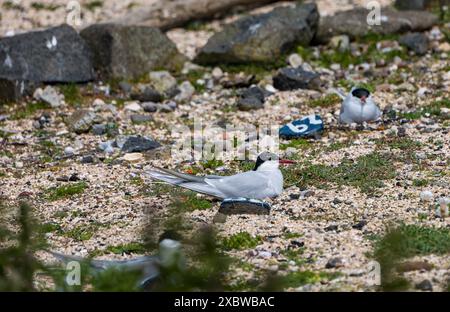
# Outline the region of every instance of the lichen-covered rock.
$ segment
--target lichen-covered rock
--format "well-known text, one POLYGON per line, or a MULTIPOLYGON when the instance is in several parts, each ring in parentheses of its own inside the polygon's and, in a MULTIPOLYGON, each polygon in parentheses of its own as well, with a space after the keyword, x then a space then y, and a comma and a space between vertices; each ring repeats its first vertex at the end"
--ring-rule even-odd
POLYGON ((272 62, 292 46, 299 44, 304 45, 308 45, 316 32, 319 16, 316 4, 304 4, 293 7, 285 7, 277 8, 268 13, 246 17, 228 25, 221 31, 212 36, 205 46, 202 49, 196 58, 196 62, 201 64, 234 63, 259 62, 272 62))
POLYGON ((326 16, 321 18, 316 36, 314 41, 318 43, 327 43, 333 37, 339 35, 346 34, 352 39, 372 33, 384 35, 400 33, 411 31, 422 31, 430 28, 438 22, 438 17, 431 13, 424 11, 398 11, 388 8, 381 9, 381 25, 375 25, 371 26, 367 22, 368 15, 370 11, 364 8, 357 8, 351 10, 339 12, 331 16, 326 16))
POLYGON ((153 27, 139 26, 131 26, 115 24, 97 24, 84 29, 80 34, 86 41, 93 52, 93 60, 94 66, 102 78, 123 78, 127 79, 138 78, 152 70, 163 68, 172 71, 181 69, 187 58, 180 53, 173 42, 163 33, 158 29, 153 27))
POLYGON ((96 118, 96 116, 94 112, 88 110, 82 109, 76 111, 69 116, 66 121, 69 128, 73 131, 78 134, 88 132, 91 128, 96 118))

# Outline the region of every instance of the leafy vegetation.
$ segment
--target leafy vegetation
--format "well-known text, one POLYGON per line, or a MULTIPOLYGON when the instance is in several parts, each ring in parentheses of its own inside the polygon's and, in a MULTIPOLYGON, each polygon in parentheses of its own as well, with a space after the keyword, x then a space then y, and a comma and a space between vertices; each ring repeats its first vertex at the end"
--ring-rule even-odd
POLYGON ((104 1, 100 0, 93 0, 88 2, 83 4, 83 5, 86 9, 90 11, 94 11, 95 9, 103 7, 104 3, 104 1))
POLYGON ((251 236, 248 232, 239 232, 227 238, 223 238, 222 245, 225 250, 231 250, 236 249, 238 250, 252 248, 256 247, 261 241, 261 238, 257 236, 255 237, 251 236))
POLYGON ((109 252, 116 254, 132 254, 130 253, 137 254, 142 254, 146 252, 147 250, 146 246, 144 244, 136 242, 132 242, 130 243, 114 246, 108 246, 106 250, 109 252))
POLYGON ((286 150, 286 149, 291 147, 294 148, 301 148, 301 149, 310 147, 311 145, 311 143, 306 139, 293 139, 288 142, 289 143, 280 144, 280 149, 282 150, 286 150))
POLYGON ((59 86, 60 92, 64 95, 64 99, 66 103, 70 105, 77 106, 81 105, 83 102, 83 98, 80 91, 79 86, 73 83, 69 84, 61 85, 59 86))
POLYGON ((38 102, 32 103, 28 103, 18 106, 16 106, 14 113, 9 117, 13 120, 18 120, 27 118, 34 115, 35 114, 39 111, 41 110, 45 110, 50 108, 48 104, 44 102, 38 102))
POLYGON ((54 11, 61 7, 61 5, 51 4, 44 3, 38 2, 32 2, 31 5, 32 8, 39 11, 41 10, 54 11))
POLYGON ((408 225, 402 224, 394 228, 390 228, 384 236, 375 241, 373 257, 380 263, 381 269, 381 276, 382 286, 384 290, 402 290, 409 287, 409 282, 396 274, 396 270, 401 260, 412 257, 432 254, 443 255, 450 253, 450 229, 446 228, 436 228, 417 225, 408 225))
POLYGON ((334 94, 327 94, 329 95, 321 96, 323 97, 311 101, 308 105, 311 107, 322 107, 324 108, 331 107, 337 104, 341 103, 341 99, 338 95, 334 94))
POLYGON ((281 284, 286 288, 293 288, 302 286, 308 284, 312 284, 317 283, 324 280, 331 280, 336 278, 340 276, 341 274, 337 272, 331 273, 327 272, 323 272, 303 271, 293 272, 289 273, 281 278, 281 284))
POLYGON ((59 187, 53 187, 47 190, 46 192, 46 196, 48 200, 53 201, 70 197, 78 194, 82 194, 87 187, 88 187, 86 182, 82 181, 83 182, 72 183, 74 184, 63 185, 59 187))
POLYGON ((391 179, 395 177, 395 168, 387 155, 375 152, 370 154, 358 157, 355 161, 349 160, 345 160, 336 167, 319 164, 315 164, 305 163, 302 167, 296 166, 291 169, 283 169, 285 176, 285 181, 286 185, 297 185, 301 187, 314 186, 322 188, 327 186, 330 182, 339 186, 346 185, 359 188, 362 192, 371 193, 384 186, 383 181, 391 179))
POLYGON ((435 101, 417 110, 410 112, 406 112, 398 114, 400 118, 408 119, 412 120, 419 119, 424 116, 430 116, 435 117, 441 120, 446 120, 450 119, 449 114, 443 114, 441 109, 446 108, 450 109, 450 99, 442 99, 444 100, 435 101))

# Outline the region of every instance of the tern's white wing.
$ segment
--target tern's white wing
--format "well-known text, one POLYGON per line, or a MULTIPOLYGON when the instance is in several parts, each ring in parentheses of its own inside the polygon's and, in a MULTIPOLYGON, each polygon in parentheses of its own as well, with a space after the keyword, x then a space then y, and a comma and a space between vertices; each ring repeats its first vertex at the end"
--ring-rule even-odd
POLYGON ((220 178, 222 179, 205 179, 205 182, 230 198, 240 197, 258 199, 262 199, 279 195, 282 189, 282 179, 281 172, 278 176, 274 177, 270 174, 266 172, 254 171, 248 171, 231 176, 220 178), (274 178, 280 182, 281 180, 281 186, 275 185, 277 181, 271 180, 274 178))
MULTIPOLYGON (((223 199, 226 198, 226 195, 207 183, 202 179, 198 181, 190 181, 181 177, 186 174, 175 176, 168 172, 164 172, 155 168, 145 173, 151 177, 151 178, 166 182, 170 184, 175 185, 182 187, 204 194, 223 199)), ((212 180, 218 179, 217 177, 213 177, 212 180)))

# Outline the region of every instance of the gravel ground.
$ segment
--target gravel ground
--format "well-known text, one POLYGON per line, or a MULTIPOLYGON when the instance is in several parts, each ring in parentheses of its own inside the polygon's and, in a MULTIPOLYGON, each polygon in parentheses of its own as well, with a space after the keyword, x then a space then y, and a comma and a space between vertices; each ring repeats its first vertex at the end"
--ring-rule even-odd
MULTIPOLYGON (((288 185, 283 195, 270 201, 273 209, 269 216, 239 215, 229 216, 224 223, 216 223, 220 236, 226 237, 244 231, 264 239, 257 247, 238 251, 231 251, 230 255, 250 264, 256 269, 277 271, 281 274, 303 270, 318 272, 340 272, 339 277, 288 290, 313 291, 345 290, 356 291, 371 291, 376 289, 368 280, 370 253, 373 249, 371 236, 383 234, 390 221, 427 226, 450 227, 450 218, 443 219, 434 217, 434 205, 420 200, 420 192, 431 191, 436 199, 450 196, 449 108, 441 107, 439 117, 425 113, 420 118, 402 122, 384 117, 385 122, 364 125, 363 129, 339 125, 337 120, 340 104, 313 105, 317 99, 323 99, 331 87, 342 86, 338 77, 364 84, 375 83, 374 99, 382 110, 392 109, 403 114, 448 98, 450 91, 450 69, 448 65, 448 51, 437 50, 422 57, 408 57, 402 60, 395 59, 383 69, 370 65, 372 74, 356 69, 332 70, 313 64, 314 69, 323 72, 324 92, 303 90, 279 92, 267 99, 264 109, 248 112, 238 112, 232 107, 237 100, 234 91, 222 88, 217 81, 213 88, 197 92, 188 103, 180 104, 173 113, 151 113, 153 121, 134 125, 129 118, 130 112, 116 102, 117 114, 108 112, 105 106, 116 100, 99 92, 89 92, 97 86, 82 87, 84 107, 92 107, 103 99, 96 114, 105 120, 115 120, 121 133, 147 135, 164 144, 171 143, 170 129, 173 125, 183 123, 192 118, 202 118, 203 125, 212 125, 223 119, 237 127, 258 121, 259 125, 280 124, 314 113, 322 115, 327 128, 320 140, 305 140, 288 153, 299 161, 298 169, 313 165, 337 166, 344 161, 357 161, 360 156, 389 153, 396 176, 383 181, 384 185, 375 192, 364 192, 356 185, 311 183, 305 186, 288 185), (288 261, 281 251, 286 250, 293 240, 285 233, 295 233, 304 245, 301 257, 305 262, 300 265, 288 261), (325 268, 328 261, 336 257, 343 260, 337 268, 325 268), (387 78, 381 83, 376 73, 390 68, 387 78), (406 147, 387 143, 386 138, 396 142, 406 142, 406 147), (366 224, 361 230, 352 227, 363 219, 366 224), (401 71, 401 81, 390 79, 401 71), (398 87, 407 81, 413 88, 406 88, 398 87)), ((0 195, 13 212, 19 195, 28 194, 42 222, 59 224, 61 231, 48 232, 47 237, 53 249, 63 253, 83 256, 94 255, 102 259, 117 259, 134 258, 136 254, 115 254, 107 251, 108 247, 141 241, 142 228, 149 212, 165 212, 171 200, 169 195, 150 193, 156 184, 145 179, 144 168, 151 165, 175 167, 188 170, 194 164, 186 162, 175 164, 167 147, 146 154, 136 162, 125 161, 122 154, 106 155, 98 149, 98 143, 107 139, 90 133, 79 135, 71 133, 63 119, 78 108, 68 104, 56 109, 47 109, 51 122, 43 129, 36 129, 35 120, 43 114, 44 109, 29 113, 23 118, 10 118, 0 122, 0 130, 11 133, 0 154, 0 195), (72 197, 50 200, 47 195, 50 188, 77 183, 58 181, 60 177, 75 174, 88 185, 83 192, 72 197), (86 155, 95 155, 99 160, 85 165, 79 160, 86 155), (62 151, 67 147, 75 147, 75 155, 66 157, 62 151), (81 238, 72 234, 81 229, 90 229, 88 235, 81 238), (43 161, 50 149, 52 159, 43 161), (54 142, 47 146, 42 141, 54 142)), ((64 21, 64 7, 53 11, 29 9, 33 1, 19 1, 24 10, 2 10, 0 33, 17 32, 58 24, 64 21)), ((167 33, 182 52, 192 58, 213 32, 221 27, 224 21, 212 21, 195 30, 176 29, 167 33)), ((445 290, 450 276, 450 258, 432 255, 411 259, 432 263, 435 269, 410 272, 404 275, 416 283, 426 279, 432 281, 434 291, 445 290)), ((139 6, 151 1, 105 1, 103 7, 84 11, 86 23, 107 20, 123 13, 132 2, 139 6)), ((212 208, 185 213, 184 219, 195 227, 213 223, 219 204, 214 202, 212 208)), ((365 1, 317 1, 322 14, 329 14, 365 1)), ((14 115, 24 103, 0 107, 0 114, 14 115)), ((232 280, 249 279, 255 274, 238 268, 232 280)), ((237 161, 225 161, 222 170, 236 171, 237 161)), ((60 5, 66 1, 40 1, 42 3, 60 5)), ((260 84, 264 86, 271 83, 266 77, 260 84)), ((436 47, 443 43, 442 39, 433 42, 436 47)), ((90 1, 79 1, 84 5, 90 1)), ((42 259, 49 260, 43 253, 42 259)))

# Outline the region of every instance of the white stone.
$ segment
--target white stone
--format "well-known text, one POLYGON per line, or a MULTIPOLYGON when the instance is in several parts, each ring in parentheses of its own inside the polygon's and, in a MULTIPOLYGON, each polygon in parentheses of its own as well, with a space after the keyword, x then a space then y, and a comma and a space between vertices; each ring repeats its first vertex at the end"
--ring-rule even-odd
POLYGON ((137 162, 143 159, 143 154, 141 153, 128 153, 123 156, 124 161, 125 160, 131 162, 137 162))
POLYGON ((215 67, 212 72, 212 77, 216 80, 218 80, 223 77, 223 72, 221 68, 217 67, 215 67))
POLYGON ((33 96, 36 100, 39 100, 49 104, 53 109, 62 105, 64 101, 64 95, 58 93, 58 91, 54 88, 48 85, 45 89, 37 88, 34 93, 33 96))
POLYGON ((21 161, 16 161, 15 163, 15 167, 18 169, 22 169, 24 166, 23 162, 21 161))
POLYGON ((105 103, 102 99, 98 98, 97 98, 93 101, 93 105, 96 106, 101 106, 105 105, 105 103))
POLYGON ((422 87, 417 91, 417 95, 420 97, 424 97, 428 92, 429 94, 429 89, 425 88, 427 87, 422 87))
POLYGON ((285 151, 285 156, 288 157, 288 158, 293 156, 297 154, 298 152, 296 148, 292 147, 288 147, 285 151))
POLYGON ((176 95, 175 100, 178 101, 189 101, 194 94, 195 93, 195 89, 189 81, 184 81, 183 83, 179 85, 178 89, 180 90, 180 93, 176 95))
POLYGON ((66 156, 70 156, 74 155, 75 150, 74 149, 74 148, 69 146, 65 148, 64 151, 64 152, 66 156))
POLYGON ((125 105, 125 110, 134 112, 138 112, 142 111, 142 107, 136 102, 127 102, 125 105))
POLYGON ((289 65, 295 68, 299 67, 303 64, 303 60, 301 56, 299 54, 295 53, 294 53, 290 55, 289 54, 288 61, 289 65))
POLYGON ((433 193, 431 191, 427 190, 420 192, 420 199, 423 201, 432 201, 434 197, 433 193))
POLYGON ((269 83, 268 85, 264 85, 266 86, 264 87, 266 91, 273 93, 276 93, 278 90, 271 85, 269 83))

